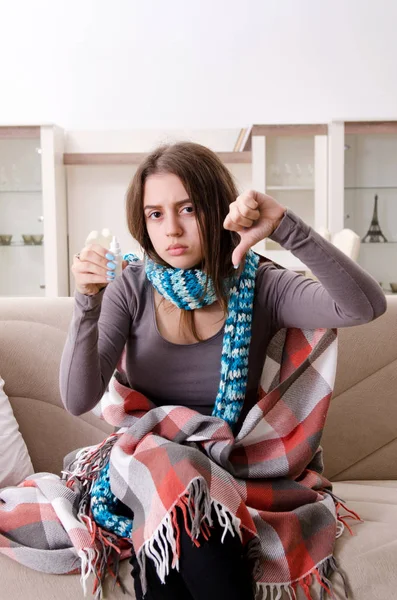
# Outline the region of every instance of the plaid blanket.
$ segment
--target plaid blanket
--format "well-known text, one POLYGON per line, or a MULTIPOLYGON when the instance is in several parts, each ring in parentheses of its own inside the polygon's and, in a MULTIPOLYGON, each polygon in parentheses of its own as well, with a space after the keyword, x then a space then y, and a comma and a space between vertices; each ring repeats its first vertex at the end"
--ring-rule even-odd
POLYGON ((333 555, 335 540, 343 533, 347 518, 362 520, 332 493, 332 483, 323 476, 322 449, 319 445, 331 397, 336 370, 337 331, 329 329, 306 330, 284 329, 276 334, 269 345, 264 365, 256 404, 247 415, 236 438, 227 423, 217 417, 205 416, 183 406, 156 406, 144 396, 126 385, 124 351, 100 406, 101 417, 119 429, 101 444, 82 449, 67 458, 62 478, 52 474, 35 474, 18 486, 0 491, 0 552, 36 570, 52 573, 80 572, 83 589, 91 572, 96 576, 94 591, 96 598, 102 598, 102 579, 108 571, 118 580, 118 562, 135 551, 139 565, 143 592, 147 586, 145 570, 146 560, 152 560, 162 581, 166 581, 171 556, 171 568, 179 569, 179 536, 176 509, 183 510, 186 531, 197 546, 200 532, 207 538, 211 533, 211 507, 215 510, 220 525, 241 539, 247 561, 251 562, 255 600, 288 598, 296 600, 299 588, 308 600, 316 590, 335 599, 330 577, 336 570, 342 578, 348 598, 348 584, 333 555), (107 463, 112 493, 134 513, 131 538, 118 537, 95 524, 90 507, 90 490, 98 474, 107 463), (340 516, 342 508, 349 514, 340 516))

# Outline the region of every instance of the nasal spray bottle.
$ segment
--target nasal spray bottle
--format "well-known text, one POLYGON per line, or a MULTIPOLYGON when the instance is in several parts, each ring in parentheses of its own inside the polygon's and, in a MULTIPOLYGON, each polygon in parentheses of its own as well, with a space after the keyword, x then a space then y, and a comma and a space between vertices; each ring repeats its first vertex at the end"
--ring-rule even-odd
POLYGON ((123 258, 121 252, 120 246, 116 236, 113 236, 110 230, 106 228, 100 232, 96 230, 91 231, 87 238, 86 237, 85 245, 93 243, 98 244, 109 250, 113 254, 116 267, 114 271, 115 275, 114 278, 118 277, 122 272, 122 262, 123 258))
POLYGON ((122 256, 120 245, 116 236, 112 236, 112 240, 110 244, 109 251, 113 254, 114 258, 113 262, 116 264, 116 268, 114 272, 115 274, 115 278, 116 278, 122 274, 122 268, 123 254, 122 256))

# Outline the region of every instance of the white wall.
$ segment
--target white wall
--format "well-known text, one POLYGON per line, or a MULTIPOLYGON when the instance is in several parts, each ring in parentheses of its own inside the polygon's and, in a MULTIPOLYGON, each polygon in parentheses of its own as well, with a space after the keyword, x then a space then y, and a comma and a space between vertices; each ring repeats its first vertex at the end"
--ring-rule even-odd
POLYGON ((68 129, 114 129, 160 127, 238 127, 255 122, 327 122, 334 118, 397 118, 396 36, 397 4, 394 0, 203 0, 195 3, 182 0, 39 0, 2 0, 0 12, 1 33, 0 38, 1 69, 0 122, 8 124, 54 122, 68 129))

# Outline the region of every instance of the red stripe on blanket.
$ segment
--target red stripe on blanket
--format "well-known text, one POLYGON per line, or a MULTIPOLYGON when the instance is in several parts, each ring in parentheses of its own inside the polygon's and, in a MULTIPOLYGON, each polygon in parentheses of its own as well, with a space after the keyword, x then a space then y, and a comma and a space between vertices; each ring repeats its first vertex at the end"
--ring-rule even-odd
POLYGON ((32 480, 27 480, 22 482, 16 487, 22 487, 26 488, 31 487, 37 487, 36 482, 32 480))
POLYGON ((299 329, 288 329, 283 350, 283 359, 280 371, 280 382, 284 381, 300 366, 301 366, 311 353, 316 341, 316 344, 323 334, 320 334, 316 340, 308 341, 303 331, 299 329))
POLYGON ((11 511, 1 510, 1 529, 3 533, 8 533, 20 527, 37 523, 46 522, 59 521, 59 520, 51 504, 29 503, 30 504, 25 503, 14 506, 16 507, 11 511))
POLYGON ((72 543, 76 549, 80 550, 81 549, 90 547, 92 543, 91 536, 87 530, 88 529, 77 528, 73 528, 68 530, 68 534, 72 543))
POLYGON ((144 395, 137 391, 133 391, 126 396, 124 403, 124 413, 131 414, 137 410, 144 411, 150 410, 151 406, 152 406, 149 400, 144 395))

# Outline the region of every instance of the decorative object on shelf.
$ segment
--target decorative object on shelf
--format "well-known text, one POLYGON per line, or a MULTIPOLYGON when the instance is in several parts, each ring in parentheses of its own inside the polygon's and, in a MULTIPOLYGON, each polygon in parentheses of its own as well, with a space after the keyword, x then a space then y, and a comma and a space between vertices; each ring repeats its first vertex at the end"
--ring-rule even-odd
POLYGON ((23 241, 25 245, 41 245, 43 242, 44 235, 42 234, 22 234, 23 241))
POLYGON ((31 236, 33 245, 41 245, 43 242, 44 235, 43 234, 37 235, 35 234, 31 236))
POLYGON ((9 234, 1 234, 0 237, 0 245, 11 245, 11 240, 13 236, 9 234))
POLYGON ((378 195, 375 195, 373 214, 371 222, 369 229, 367 233, 362 240, 363 243, 387 243, 387 239, 382 232, 379 224, 378 215, 378 195))
POLYGON ((390 285, 391 290, 393 293, 397 293, 397 282, 391 282, 390 285))

